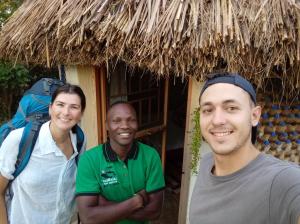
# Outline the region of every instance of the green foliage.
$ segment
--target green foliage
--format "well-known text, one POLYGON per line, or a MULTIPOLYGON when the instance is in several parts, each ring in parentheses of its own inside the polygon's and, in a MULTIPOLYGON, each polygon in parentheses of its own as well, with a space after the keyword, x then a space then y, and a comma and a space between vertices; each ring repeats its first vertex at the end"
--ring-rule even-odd
POLYGON ((10 62, 2 61, 0 59, 0 124, 7 120, 9 120, 15 112, 17 108, 19 100, 25 91, 34 83, 39 79, 43 77, 49 77, 58 78, 58 70, 55 68, 49 69, 39 66, 31 66, 28 68, 24 66, 19 64, 15 65, 10 62))
POLYGON ((20 0, 1 0, 0 3, 0 28, 2 27, 5 22, 13 13, 21 4, 24 1, 20 0))
POLYGON ((24 66, 20 65, 14 65, 10 62, 0 61, 0 100, 1 104, 0 111, 0 122, 9 118, 10 118, 12 114, 11 111, 15 109, 16 104, 15 102, 23 92, 28 86, 31 80, 29 77, 29 71, 24 66))
MULTIPOLYGON (((0 124, 9 117, 11 116, 11 108, 13 104, 14 97, 20 94, 20 88, 25 87, 28 82, 28 71, 25 67, 20 65, 12 66, 12 64, 0 60, 0 124)), ((14 12, 21 4, 24 0, 0 0, 0 30, 6 21, 14 12)))
POLYGON ((0 126, 6 121, 9 116, 7 112, 8 112, 7 107, 4 102, 1 101, 0 104, 0 126))
POLYGON ((30 83, 30 79, 28 75, 28 69, 27 69, 22 65, 18 64, 14 66, 12 63, 4 61, 0 62, 0 85, 1 91, 17 91, 21 88, 27 88, 29 81, 30 83))
MULTIPOLYGON (((14 65, 13 63, 1 60, 0 61, 0 125, 6 120, 11 119, 12 115, 16 110, 20 99, 24 91, 30 87, 33 83, 42 77, 58 77, 58 73, 57 70, 51 69, 46 69, 42 67, 38 66, 34 66, 26 67, 22 65, 18 64, 14 65)), ((0 30, 3 25, 6 21, 22 3, 24 0, 0 0, 0 30)))
POLYGON ((200 156, 201 137, 200 122, 200 113, 199 108, 196 108, 194 112, 193 111, 193 116, 192 120, 194 125, 194 128, 192 134, 191 155, 192 153, 191 168, 192 172, 195 174, 197 174, 197 167, 200 156))

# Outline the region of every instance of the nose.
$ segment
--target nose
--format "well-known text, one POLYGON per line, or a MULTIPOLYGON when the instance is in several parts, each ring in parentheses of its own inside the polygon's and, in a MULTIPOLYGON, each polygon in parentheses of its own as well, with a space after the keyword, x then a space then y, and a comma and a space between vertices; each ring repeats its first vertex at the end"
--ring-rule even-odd
POLYGON ((222 125, 226 123, 226 119, 224 111, 220 108, 216 108, 213 114, 212 121, 213 124, 216 125, 222 125))
POLYGON ((120 128, 125 129, 126 129, 130 126, 129 125, 128 121, 124 120, 122 122, 121 120, 120 127, 120 128))
POLYGON ((69 107, 65 106, 65 108, 64 106, 62 111, 64 115, 68 115, 70 111, 69 107))

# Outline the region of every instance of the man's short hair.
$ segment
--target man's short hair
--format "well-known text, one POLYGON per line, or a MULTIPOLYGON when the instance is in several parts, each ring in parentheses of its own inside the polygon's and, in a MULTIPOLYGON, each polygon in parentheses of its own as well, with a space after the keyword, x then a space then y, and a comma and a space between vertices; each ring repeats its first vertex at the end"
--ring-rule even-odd
MULTIPOLYGON (((241 88, 249 94, 250 98, 254 104, 255 106, 256 104, 256 93, 251 83, 244 78, 240 75, 236 73, 231 73, 226 72, 222 73, 207 74, 207 80, 204 85, 200 93, 200 98, 206 89, 210 86, 219 83, 226 83, 231 84, 237 86, 241 88)), ((251 141, 254 145, 256 141, 257 131, 257 126, 253 126, 252 129, 251 141)))
POLYGON ((119 100, 115 102, 110 105, 108 109, 107 107, 107 112, 108 112, 115 106, 122 104, 129 105, 132 109, 135 115, 137 116, 137 114, 136 110, 130 102, 122 100, 119 100))
POLYGON ((111 108, 115 106, 116 105, 122 104, 126 104, 132 106, 128 101, 121 100, 117 100, 119 101, 116 101, 111 104, 110 104, 109 108, 111 108))

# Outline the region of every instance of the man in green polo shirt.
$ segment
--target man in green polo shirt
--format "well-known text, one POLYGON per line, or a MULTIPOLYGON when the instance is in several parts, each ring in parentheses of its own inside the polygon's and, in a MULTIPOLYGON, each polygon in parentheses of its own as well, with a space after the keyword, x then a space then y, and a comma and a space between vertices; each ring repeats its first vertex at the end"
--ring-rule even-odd
POLYGON ((92 149, 85 152, 79 161, 76 184, 76 199, 80 216, 83 223, 103 223, 138 224, 147 223, 147 221, 157 219, 160 214, 163 202, 163 190, 165 185, 160 158, 156 150, 146 145, 134 140, 135 134, 138 128, 136 113, 132 106, 125 102, 118 102, 111 106, 107 114, 106 128, 109 135, 109 141, 92 149))

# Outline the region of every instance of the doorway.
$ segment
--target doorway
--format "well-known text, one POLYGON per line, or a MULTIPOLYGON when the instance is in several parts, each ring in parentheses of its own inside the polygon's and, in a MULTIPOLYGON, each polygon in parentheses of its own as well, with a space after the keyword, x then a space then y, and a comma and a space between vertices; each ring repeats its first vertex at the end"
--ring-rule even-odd
POLYGON ((101 98, 105 100, 100 109, 101 113, 105 115, 106 108, 113 103, 119 101, 126 101, 132 104, 137 113, 140 128, 137 134, 138 140, 154 147, 159 153, 161 157, 166 181, 165 200, 162 214, 159 220, 151 223, 160 224, 177 224, 178 220, 179 204, 183 157, 185 130, 188 88, 188 81, 181 78, 173 76, 169 79, 158 79, 156 75, 148 71, 137 68, 132 68, 128 66, 123 62, 119 62, 111 65, 108 69, 109 74, 108 79, 103 73, 100 79, 101 98))
POLYGON ((188 83, 186 80, 182 81, 181 78, 174 78, 174 80, 169 83, 168 115, 167 124, 167 139, 166 150, 165 173, 166 188, 165 191, 165 200, 163 209, 161 217, 155 224, 177 224, 178 222, 179 207, 180 197, 182 170, 183 159, 184 143, 185 134, 186 114, 187 105, 188 83))

